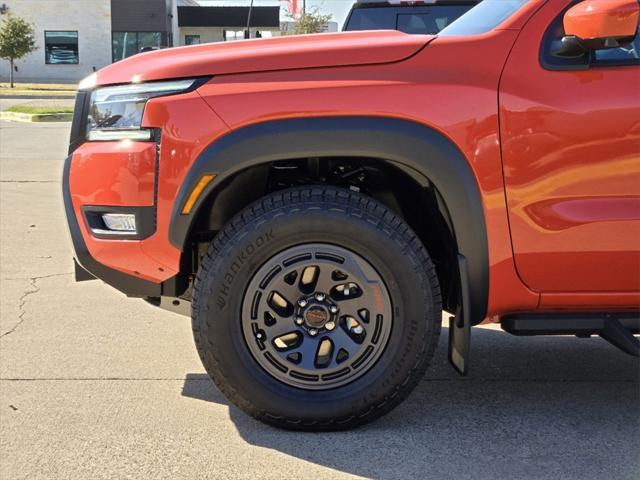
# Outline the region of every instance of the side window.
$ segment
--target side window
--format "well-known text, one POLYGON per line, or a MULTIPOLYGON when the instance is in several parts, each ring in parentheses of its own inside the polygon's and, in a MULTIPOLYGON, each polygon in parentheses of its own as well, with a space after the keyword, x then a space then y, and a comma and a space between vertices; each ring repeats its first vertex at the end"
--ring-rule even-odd
POLYGON ((596 51, 592 60, 592 64, 598 65, 617 64, 640 64, 640 32, 638 32, 634 41, 632 44, 613 49, 600 50, 596 51))

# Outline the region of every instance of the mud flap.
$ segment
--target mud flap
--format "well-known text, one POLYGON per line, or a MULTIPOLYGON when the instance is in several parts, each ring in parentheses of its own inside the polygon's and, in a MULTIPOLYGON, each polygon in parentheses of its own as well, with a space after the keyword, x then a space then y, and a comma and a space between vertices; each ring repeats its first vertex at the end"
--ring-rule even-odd
POLYGON ((455 315, 449 318, 449 352, 448 357, 451 364, 461 375, 466 375, 469 368, 470 341, 471 321, 468 314, 470 310, 469 291, 469 283, 466 260, 464 256, 458 254, 458 264, 460 276, 460 287, 461 301, 455 315))

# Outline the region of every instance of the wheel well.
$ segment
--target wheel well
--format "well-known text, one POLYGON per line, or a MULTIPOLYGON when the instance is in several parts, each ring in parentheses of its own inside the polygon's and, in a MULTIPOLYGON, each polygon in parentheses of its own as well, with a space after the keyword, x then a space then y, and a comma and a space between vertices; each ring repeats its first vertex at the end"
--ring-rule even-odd
POLYGON ((359 191, 370 196, 402 216, 417 234, 427 249, 435 265, 443 296, 443 307, 453 312, 458 304, 459 292, 459 279, 457 271, 457 247, 448 213, 441 196, 430 181, 416 172, 407 170, 394 163, 382 159, 351 157, 322 157, 270 162, 254 166, 239 172, 227 179, 209 194, 199 211, 187 239, 181 270, 192 276, 197 270, 201 256, 205 253, 209 243, 228 220, 257 199, 274 191, 297 186, 316 184, 332 185, 359 191))

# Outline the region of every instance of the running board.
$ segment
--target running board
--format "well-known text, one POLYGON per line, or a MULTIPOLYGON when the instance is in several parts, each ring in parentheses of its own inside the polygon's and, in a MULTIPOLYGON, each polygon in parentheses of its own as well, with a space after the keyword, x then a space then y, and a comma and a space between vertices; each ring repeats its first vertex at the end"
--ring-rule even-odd
POLYGON ((545 335, 575 335, 579 337, 588 337, 592 335, 598 335, 619 349, 633 356, 640 357, 640 341, 633 335, 640 333, 640 311, 632 312, 584 314, 575 313, 571 314, 555 313, 516 314, 503 317, 501 321, 502 328, 509 333, 520 336, 545 335))

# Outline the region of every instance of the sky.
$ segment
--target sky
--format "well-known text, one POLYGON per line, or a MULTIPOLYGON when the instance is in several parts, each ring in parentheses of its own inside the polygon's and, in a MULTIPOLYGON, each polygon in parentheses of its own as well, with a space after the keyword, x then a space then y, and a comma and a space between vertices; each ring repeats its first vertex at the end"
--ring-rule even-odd
MULTIPOLYGON (((338 22, 338 27, 341 28, 348 13, 355 0, 306 0, 307 8, 318 7, 322 13, 328 13, 332 14, 332 21, 338 22)), ((241 6, 248 6, 251 0, 198 0, 198 3, 205 6, 224 6, 228 5, 241 6)), ((280 3, 283 7, 282 10, 282 20, 286 20, 286 1, 279 2, 276 0, 254 0, 254 6, 272 6, 280 3)), ((303 0, 298 0, 301 5, 303 0)))

